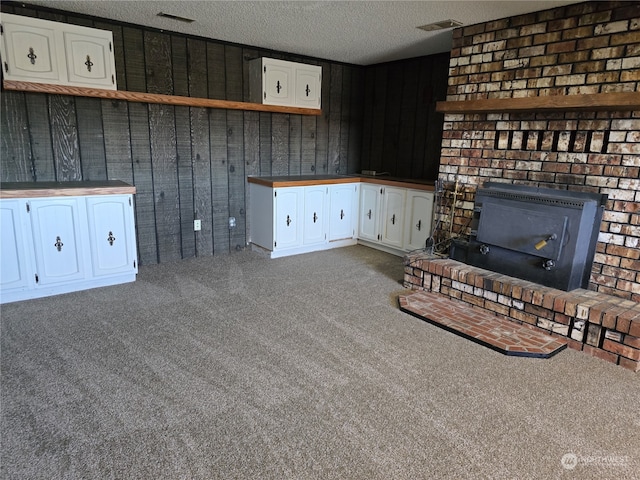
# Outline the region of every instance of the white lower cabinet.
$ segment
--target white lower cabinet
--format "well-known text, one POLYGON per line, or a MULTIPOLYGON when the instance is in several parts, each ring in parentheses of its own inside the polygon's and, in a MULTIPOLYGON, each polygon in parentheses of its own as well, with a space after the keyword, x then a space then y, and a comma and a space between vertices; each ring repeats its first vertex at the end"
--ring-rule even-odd
POLYGON ((339 240, 351 239, 355 238, 357 203, 358 184, 353 183, 337 184, 329 186, 330 203, 328 237, 331 242, 339 240))
POLYGON ((386 245, 397 248, 402 248, 403 244, 404 222, 404 209, 406 189, 395 187, 384 187, 382 197, 382 223, 381 242, 386 245))
POLYGON ((268 252, 270 257, 273 258, 356 244, 356 235, 354 222, 358 188, 358 184, 316 185, 297 187, 282 187, 274 188, 250 182, 250 225, 249 240, 252 245, 268 252))
POLYGON ((83 198, 79 197, 69 197, 65 198, 49 198, 35 199, 28 202, 29 217, 31 226, 35 260, 36 282, 37 287, 82 280, 85 276, 85 272, 88 262, 84 257, 88 246, 88 241, 86 229, 81 227, 81 217, 85 217, 83 198))
POLYGON ((132 195, 99 195, 95 196, 72 196, 7 199, 0 199, 1 243, 1 267, 0 304, 126 282, 134 281, 137 273, 137 263, 132 195))
POLYGON ((27 253, 27 244, 24 237, 22 224, 24 220, 21 209, 25 208, 24 202, 16 200, 1 200, 0 206, 0 290, 3 294, 7 292, 24 290, 29 285, 30 257, 27 253))
POLYGON ((359 216, 359 230, 358 237, 359 243, 386 251, 398 255, 402 255, 408 251, 425 247, 427 238, 431 235, 431 221, 433 213, 433 192, 369 183, 361 185, 359 216))
POLYGON ((89 224, 89 242, 91 253, 92 274, 97 277, 126 273, 130 272, 136 263, 136 244, 132 200, 130 196, 96 196, 87 198, 87 209, 89 224))
POLYGON ((249 241, 254 247, 267 252, 271 258, 351 245, 358 243, 402 256, 408 251, 425 247, 431 232, 434 197, 434 192, 380 183, 359 182, 347 183, 325 183, 317 185, 278 187, 271 184, 279 182, 296 185, 295 177, 273 180, 264 177, 249 181, 250 213, 249 241))
POLYGON ((304 245, 320 244, 326 242, 327 200, 327 187, 323 185, 318 186, 312 186, 304 187, 304 214, 302 219, 303 227, 303 241, 304 245))
POLYGON ((434 201, 434 193, 427 191, 408 189, 406 195, 404 245, 404 250, 409 251, 425 248, 427 240, 431 235, 434 201))

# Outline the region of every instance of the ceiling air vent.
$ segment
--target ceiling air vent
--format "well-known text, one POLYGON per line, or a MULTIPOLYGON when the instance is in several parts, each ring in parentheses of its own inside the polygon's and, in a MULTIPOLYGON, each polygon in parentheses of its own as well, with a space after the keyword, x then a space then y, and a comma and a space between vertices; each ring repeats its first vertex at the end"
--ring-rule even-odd
POLYGON ((442 21, 433 23, 417 27, 419 29, 426 31, 433 31, 446 29, 451 28, 458 27, 463 25, 463 23, 452 19, 442 21))
POLYGON ((186 23, 193 23, 195 20, 188 18, 175 15, 168 13, 162 12, 158 12, 157 16, 166 18, 179 21, 186 23))

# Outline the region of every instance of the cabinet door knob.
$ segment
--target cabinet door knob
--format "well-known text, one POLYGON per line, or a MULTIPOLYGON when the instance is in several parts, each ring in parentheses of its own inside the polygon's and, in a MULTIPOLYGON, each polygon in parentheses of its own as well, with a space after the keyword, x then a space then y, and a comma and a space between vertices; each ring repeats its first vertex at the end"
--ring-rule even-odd
POLYGON ((394 214, 393 213, 391 220, 392 224, 395 225, 395 219, 396 215, 394 214))
POLYGON ((56 243, 53 245, 56 247, 57 251, 61 252, 62 248, 64 244, 61 241, 60 235, 56 237, 56 243))
POLYGON ((316 212, 314 212, 313 215, 313 221, 315 224, 318 218, 316 212))
POLYGON ((111 247, 114 243, 116 239, 113 235, 112 231, 109 231, 109 234, 107 239, 111 247))
POLYGON ((286 223, 288 227, 292 221, 293 220, 291 220, 289 215, 287 215, 286 223))
POLYGON ((345 215, 343 209, 341 209, 340 218, 341 219, 343 219, 345 215))
POLYGON ((282 87, 279 81, 277 81, 276 88, 277 93, 279 94, 281 89, 282 89, 282 87))
POLYGON ((308 83, 306 86, 305 92, 307 97, 309 96, 311 90, 310 89, 308 83))
POLYGON ((421 221, 420 219, 416 225, 417 230, 420 231, 421 229, 421 221))
POLYGON ((372 215, 372 211, 370 208, 367 214, 368 218, 371 219, 372 215))
POLYGON ((28 55, 27 56, 29 59, 31 64, 35 66, 37 55, 35 55, 34 50, 31 46, 28 51, 29 51, 28 55))
POLYGON ((92 63, 89 55, 87 55, 86 58, 86 62, 84 63, 87 68, 88 72, 91 72, 91 69, 94 64, 92 63))

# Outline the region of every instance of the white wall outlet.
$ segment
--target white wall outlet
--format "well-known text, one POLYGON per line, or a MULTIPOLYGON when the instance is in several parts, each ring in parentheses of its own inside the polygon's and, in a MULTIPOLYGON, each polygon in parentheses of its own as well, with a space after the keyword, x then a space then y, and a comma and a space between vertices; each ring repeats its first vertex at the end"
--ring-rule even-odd
POLYGON ((202 226, 201 224, 201 220, 197 219, 195 220, 194 221, 194 231, 200 231, 202 226))

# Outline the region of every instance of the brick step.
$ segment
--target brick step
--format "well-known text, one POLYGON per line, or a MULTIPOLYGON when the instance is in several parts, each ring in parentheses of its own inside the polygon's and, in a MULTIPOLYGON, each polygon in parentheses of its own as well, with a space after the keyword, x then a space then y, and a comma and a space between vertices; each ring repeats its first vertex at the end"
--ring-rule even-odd
POLYGON ((449 331, 506 355, 539 358, 549 358, 566 348, 568 341, 562 338, 555 337, 529 327, 498 317, 492 313, 449 298, 440 294, 424 291, 420 291, 399 296, 399 308, 403 311, 449 331))

